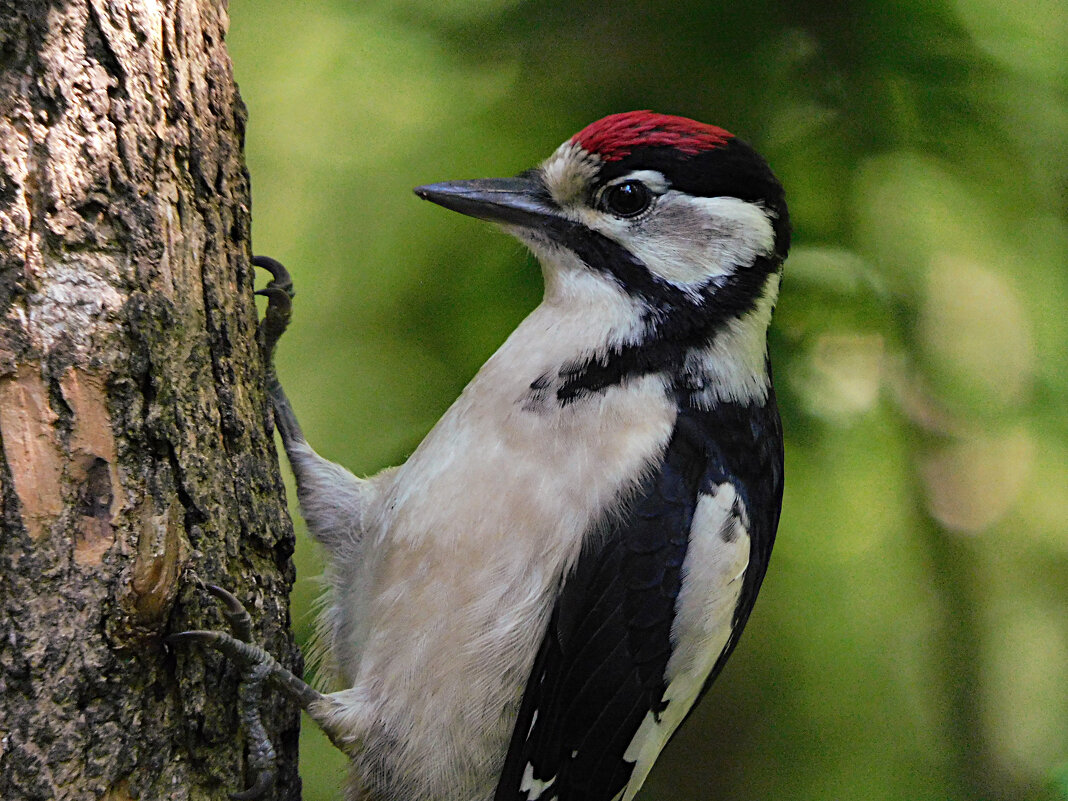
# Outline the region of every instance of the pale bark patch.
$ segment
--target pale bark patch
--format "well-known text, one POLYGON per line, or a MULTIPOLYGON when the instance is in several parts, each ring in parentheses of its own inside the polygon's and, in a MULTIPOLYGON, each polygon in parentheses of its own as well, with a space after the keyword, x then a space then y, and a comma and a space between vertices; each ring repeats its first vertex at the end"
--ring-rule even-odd
POLYGON ((40 374, 39 366, 32 364, 19 365, 14 377, 0 379, 0 435, 20 508, 22 521, 31 539, 36 541, 49 531, 52 523, 64 509, 61 491, 64 457, 53 433, 57 417, 48 404, 48 389, 40 374))

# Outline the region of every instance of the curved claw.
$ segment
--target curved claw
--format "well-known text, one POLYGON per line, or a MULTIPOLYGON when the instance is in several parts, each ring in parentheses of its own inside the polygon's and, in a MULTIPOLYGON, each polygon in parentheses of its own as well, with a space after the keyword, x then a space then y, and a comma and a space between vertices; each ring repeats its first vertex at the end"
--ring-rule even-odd
MULTIPOLYGON (((231 793, 230 797, 239 801, 256 801, 273 785, 276 774, 276 754, 258 709, 262 700, 264 682, 277 670, 288 676, 292 676, 266 652, 252 643, 243 641, 227 633, 208 630, 190 630, 169 635, 166 639, 169 644, 199 643, 218 650, 235 663, 242 673, 238 691, 239 716, 244 726, 249 747, 248 766, 256 772, 256 778, 252 786, 243 791, 231 793)), ((236 628, 244 628, 247 613, 234 596, 218 587, 209 587, 209 591, 228 607, 226 614, 232 625, 238 617, 236 628), (232 609, 235 602, 240 612, 232 609)))
POLYGON ((263 796, 273 784, 275 780, 275 772, 272 770, 260 770, 257 774, 253 785, 242 791, 229 793, 229 797, 235 801, 255 801, 263 796))
POLYGON ((292 297, 295 295, 293 288, 292 278, 285 267, 278 261, 269 257, 263 256, 254 256, 252 260, 252 264, 268 271, 272 276, 272 280, 269 285, 275 285, 283 289, 292 297))
POLYGON ((264 683, 277 671, 284 687, 286 678, 293 676, 264 650, 252 643, 252 621, 247 609, 232 593, 216 585, 206 585, 208 592, 224 605, 223 614, 235 634, 209 630, 190 630, 172 634, 165 638, 169 644, 198 643, 219 651, 235 663, 241 673, 238 695, 239 716, 244 726, 249 749, 248 760, 249 769, 256 772, 253 785, 243 791, 231 793, 230 797, 239 801, 254 801, 260 798, 273 786, 276 776, 276 753, 263 723, 259 709, 262 699, 264 683))
POLYGON ((254 291, 254 295, 265 297, 280 306, 289 307, 289 301, 294 297, 295 293, 281 286, 277 286, 272 282, 262 289, 254 291))
POLYGON ((273 358, 277 343, 288 328, 292 312, 292 299, 295 295, 291 276, 281 263, 268 257, 258 256, 251 261, 254 265, 267 270, 273 278, 263 289, 256 291, 256 295, 266 297, 268 301, 263 317, 259 323, 257 335, 266 372, 266 385, 274 410, 273 420, 266 421, 269 434, 276 424, 288 451, 292 443, 305 440, 299 424, 279 381, 275 370, 273 358))
POLYGON ((206 585, 207 591, 225 606, 224 615, 234 634, 237 639, 247 643, 252 642, 252 620, 245 606, 230 592, 216 585, 206 585))
POLYGON ((272 280, 262 289, 254 294, 268 298, 268 304, 259 326, 259 334, 261 338, 263 358, 268 370, 269 382, 274 380, 273 356, 277 343, 288 327, 292 311, 292 299, 295 295, 292 279, 286 268, 279 261, 263 256, 257 256, 252 259, 252 264, 266 270, 271 274, 272 280))
POLYGON ((274 783, 276 776, 276 754, 260 714, 264 686, 267 681, 272 682, 292 697, 306 710, 312 704, 323 700, 324 696, 280 664, 274 657, 251 641, 251 619, 244 605, 230 592, 216 585, 206 585, 207 591, 224 605, 224 615, 235 634, 209 630, 190 630, 171 634, 165 638, 169 644, 197 643, 217 650, 234 662, 242 674, 238 690, 238 710, 248 743, 248 768, 256 777, 251 787, 230 796, 238 801, 254 801, 262 796, 274 783))

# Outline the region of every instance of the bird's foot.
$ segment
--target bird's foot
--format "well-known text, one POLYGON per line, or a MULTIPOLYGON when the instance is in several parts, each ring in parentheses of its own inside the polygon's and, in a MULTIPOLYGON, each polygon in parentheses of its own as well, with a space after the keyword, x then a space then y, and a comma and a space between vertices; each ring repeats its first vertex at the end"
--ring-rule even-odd
POLYGON ((276 345, 288 326, 292 311, 292 300, 295 295, 292 279, 285 267, 278 261, 268 257, 257 256, 252 259, 253 265, 266 270, 271 274, 272 278, 264 288, 254 294, 268 298, 268 304, 263 318, 260 322, 259 327, 264 360, 273 376, 273 358, 276 345))
POLYGON ((239 716, 244 726, 249 744, 249 765, 255 776, 253 783, 248 789, 230 794, 237 801, 252 801, 261 797, 273 785, 276 775, 276 754, 262 721, 259 709, 262 700, 264 683, 270 680, 294 697, 304 709, 324 696, 284 667, 265 650, 251 642, 251 618, 241 602, 229 592, 217 586, 209 585, 207 590, 223 604, 225 617, 233 633, 205 630, 191 630, 170 635, 166 641, 171 644, 199 643, 216 649, 232 660, 242 672, 238 696, 239 716))
POLYGON ((274 355, 277 343, 288 327, 292 312, 292 300, 295 295, 292 278, 285 267, 278 261, 268 257, 258 256, 253 258, 252 263, 270 273, 272 278, 263 289, 256 291, 256 295, 267 297, 268 302, 263 318, 259 324, 258 334, 262 356, 266 369, 266 387, 271 399, 275 414, 274 419, 288 448, 290 443, 304 440, 300 425, 277 376, 274 361, 274 355))

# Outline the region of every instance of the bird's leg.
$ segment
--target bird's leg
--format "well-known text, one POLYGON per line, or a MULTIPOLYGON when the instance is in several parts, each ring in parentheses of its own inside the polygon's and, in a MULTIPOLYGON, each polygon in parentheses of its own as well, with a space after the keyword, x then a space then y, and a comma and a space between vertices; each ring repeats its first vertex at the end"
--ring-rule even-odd
POLYGON ((303 516, 313 537, 333 553, 340 546, 351 541, 353 531, 358 530, 367 485, 343 468, 319 456, 307 442, 291 405, 278 378, 273 361, 274 351, 290 320, 294 295, 292 279, 282 264, 271 258, 255 257, 253 264, 269 272, 273 279, 257 294, 267 297, 268 303, 258 334, 266 368, 266 385, 274 410, 274 419, 295 478, 303 516))
MULTIPOLYGON (((293 697, 341 750, 351 754, 354 746, 351 734, 336 714, 339 705, 313 688, 280 664, 274 657, 252 642, 251 618, 241 603, 230 593, 216 586, 208 586, 208 591, 221 602, 231 632, 198 630, 176 633, 167 638, 169 643, 199 643, 218 650, 233 661, 242 673, 238 696, 239 714, 249 742, 249 763, 255 777, 251 788, 231 796, 241 801, 260 798, 276 780, 275 752, 262 722, 259 710, 265 683, 269 681, 293 697)), ((274 410, 274 418, 295 475, 299 490, 310 484, 307 475, 318 476, 326 471, 341 469, 318 456, 306 442, 299 424, 277 376, 273 360, 275 349, 290 321, 294 292, 290 274, 280 262, 266 257, 255 257, 252 264, 270 272, 272 278, 264 288, 255 294, 267 297, 267 308, 258 328, 258 337, 266 369, 266 385, 274 410)), ((349 485, 343 477, 322 494, 331 500, 312 506, 317 511, 326 510, 326 520, 347 528, 358 513, 356 492, 361 482, 345 473, 353 484, 349 485), (341 508, 336 514, 333 510, 339 504, 341 508)), ((320 518, 311 516, 311 531, 322 540, 332 529, 320 518)))
POLYGON ((273 405, 275 421, 288 453, 293 444, 305 441, 300 425, 277 376, 274 364, 274 352, 279 340, 288 327, 292 311, 292 300, 295 295, 292 279, 285 267, 278 261, 268 257, 258 256, 253 258, 252 264, 270 272, 272 278, 268 285, 254 294, 267 297, 268 303, 264 316, 259 325, 259 337, 264 361, 267 367, 267 389, 273 405))
POLYGON ((199 643, 216 649, 232 660, 242 673, 238 696, 239 714, 249 742, 249 764, 255 776, 252 786, 242 792, 232 793, 231 798, 241 801, 250 801, 261 797, 274 782, 276 774, 276 753, 262 722, 259 707, 262 700, 264 683, 270 681, 290 695, 306 710, 315 702, 325 700, 324 696, 283 666, 265 650, 251 642, 251 618, 241 602, 229 592, 217 586, 207 585, 208 591, 223 603, 225 616, 233 634, 219 631, 203 630, 184 631, 166 637, 169 644, 199 643))

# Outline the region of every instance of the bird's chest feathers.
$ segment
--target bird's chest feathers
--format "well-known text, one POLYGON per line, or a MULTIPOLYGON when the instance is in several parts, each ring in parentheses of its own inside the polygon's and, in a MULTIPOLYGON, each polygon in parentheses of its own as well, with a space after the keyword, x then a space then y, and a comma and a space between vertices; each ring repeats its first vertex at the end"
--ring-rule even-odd
POLYGON ((363 674, 379 676, 379 668, 388 665, 391 676, 418 677, 448 709, 463 707, 495 749, 506 742, 512 720, 500 712, 516 702, 550 613, 558 584, 579 556, 584 537, 660 459, 677 417, 663 377, 650 374, 567 404, 531 405, 531 384, 560 358, 538 349, 536 339, 516 342, 514 336, 484 367, 407 462, 392 475, 365 558, 371 575, 367 597, 354 600, 370 622, 361 667, 363 674), (476 698, 468 686, 481 677, 494 687, 476 698))
POLYGON ((503 548, 515 558, 527 553, 545 566, 544 551, 573 551, 590 525, 658 459, 670 436, 677 411, 663 375, 651 373, 562 404, 556 396, 554 382, 585 340, 591 351, 607 337, 626 335, 627 311, 602 302, 588 315, 543 307, 530 316, 485 365, 397 475, 396 492, 392 494, 391 529, 414 539, 430 537, 451 547, 503 548))
POLYGON ((545 551, 572 551, 593 522, 659 458, 674 425, 675 409, 667 394, 663 376, 646 375, 562 405, 554 398, 540 368, 489 364, 402 469, 397 484, 405 489, 395 499, 393 530, 418 540, 429 537, 450 547, 504 548, 514 557, 526 553, 542 562, 545 551), (509 372, 506 381, 494 368, 509 372), (433 505, 422 501, 433 497, 433 505))

